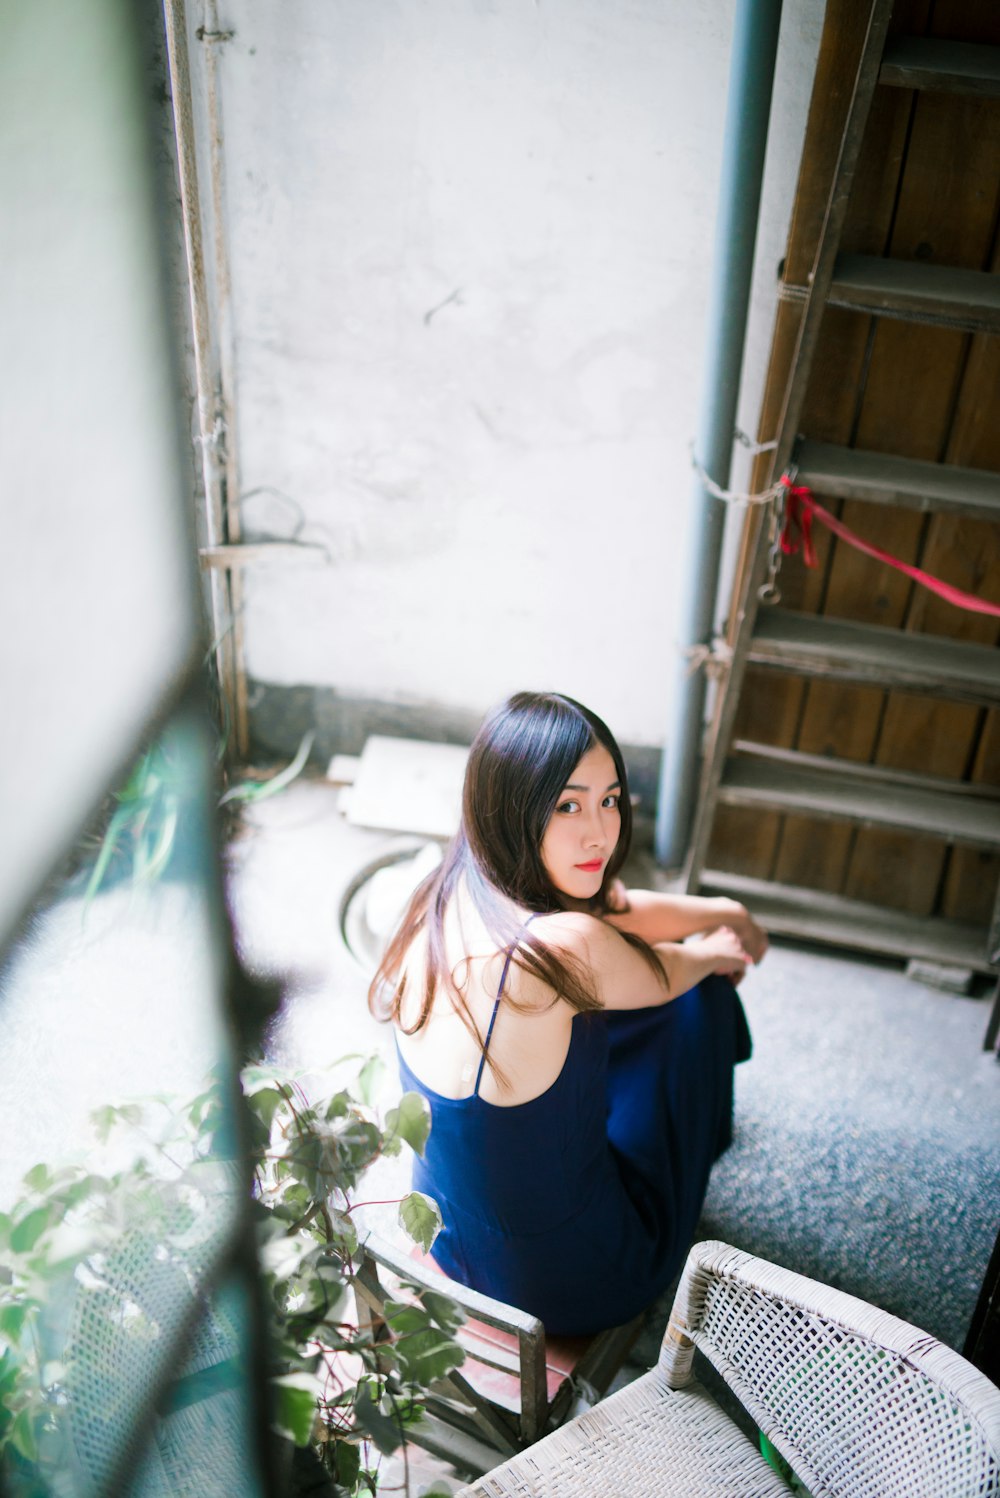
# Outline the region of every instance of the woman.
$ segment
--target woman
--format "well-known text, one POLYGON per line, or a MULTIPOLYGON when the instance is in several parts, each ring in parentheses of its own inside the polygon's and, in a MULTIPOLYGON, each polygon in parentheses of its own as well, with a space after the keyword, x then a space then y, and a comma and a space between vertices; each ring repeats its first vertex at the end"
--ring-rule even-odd
POLYGON ((432 1127, 425 1158, 414 1163, 414 1185, 437 1200, 445 1222, 433 1255, 451 1277, 537 1315, 554 1335, 588 1334, 629 1319, 662 1292, 679 1269, 696 1226, 712 1162, 731 1140, 733 1062, 749 1056, 749 1033, 733 983, 766 951, 766 936, 739 903, 732 901, 625 891, 617 876, 630 847, 631 811, 622 754, 604 723, 580 704, 557 694, 518 693, 488 717, 469 752, 460 829, 439 869, 418 888, 371 985, 372 1010, 395 1023, 403 1086, 423 1092, 431 1104, 432 1127))

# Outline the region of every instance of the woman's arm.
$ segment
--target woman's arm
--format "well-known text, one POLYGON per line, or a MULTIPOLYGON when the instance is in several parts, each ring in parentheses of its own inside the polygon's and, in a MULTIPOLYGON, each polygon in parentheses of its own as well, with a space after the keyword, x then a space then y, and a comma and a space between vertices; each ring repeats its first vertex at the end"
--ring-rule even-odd
POLYGON ((678 942, 698 933, 710 933, 726 927, 736 934, 750 960, 759 964, 768 949, 768 939, 765 932, 739 901, 723 897, 705 897, 680 894, 663 894, 640 890, 627 890, 617 879, 609 893, 614 908, 604 919, 617 928, 638 936, 650 944, 678 942))
POLYGON ((660 942, 650 945, 663 975, 661 982, 643 955, 625 941, 608 921, 576 912, 563 912, 539 918, 533 929, 540 936, 587 970, 598 998, 606 1009, 633 1009, 661 1005, 687 991, 712 972, 728 976, 739 983, 751 958, 734 931, 721 927, 707 935, 683 944, 660 942))

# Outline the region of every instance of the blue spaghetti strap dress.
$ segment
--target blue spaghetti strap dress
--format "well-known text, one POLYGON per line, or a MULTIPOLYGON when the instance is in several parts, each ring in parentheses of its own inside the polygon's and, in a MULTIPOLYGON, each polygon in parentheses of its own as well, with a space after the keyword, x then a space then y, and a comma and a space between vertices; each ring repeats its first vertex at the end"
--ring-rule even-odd
POLYGON ((399 1053, 402 1085, 427 1097, 433 1120, 424 1158, 414 1161, 413 1186, 437 1200, 445 1224, 432 1249, 437 1264, 457 1281, 535 1314, 553 1335, 588 1335, 633 1318, 667 1287, 680 1269, 696 1228, 712 1163, 731 1141, 734 1064, 750 1055, 750 1036, 741 1002, 730 981, 712 976, 676 999, 651 1008, 578 1014, 572 1021, 570 1046, 560 1074, 544 1093, 518 1106, 497 1106, 480 1097, 482 1074, 512 955, 508 951, 472 1095, 447 1099, 423 1084, 399 1053))

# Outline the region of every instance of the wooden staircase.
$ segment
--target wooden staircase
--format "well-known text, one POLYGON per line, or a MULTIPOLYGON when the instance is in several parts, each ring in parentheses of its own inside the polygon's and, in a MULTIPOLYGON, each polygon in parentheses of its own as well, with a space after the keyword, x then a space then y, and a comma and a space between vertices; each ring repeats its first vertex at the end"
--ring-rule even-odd
MULTIPOLYGON (((830 0, 759 430, 776 447, 756 460, 751 487, 762 492, 787 472, 876 544, 932 571, 958 568, 964 589, 1000 604, 1000 464, 1000 236, 1000 12, 996 7, 883 0, 830 0)), ((913 584, 815 529, 825 566, 813 577, 792 557, 774 575, 782 500, 748 511, 717 692, 687 875, 689 891, 738 891, 774 931, 986 971, 1000 962, 1000 621, 923 598, 913 584), (785 607, 761 605, 781 591, 785 607)))

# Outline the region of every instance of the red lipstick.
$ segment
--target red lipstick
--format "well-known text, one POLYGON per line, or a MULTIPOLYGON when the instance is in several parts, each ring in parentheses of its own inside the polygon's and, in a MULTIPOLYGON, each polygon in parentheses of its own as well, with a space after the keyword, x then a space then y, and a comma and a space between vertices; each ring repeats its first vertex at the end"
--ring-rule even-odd
POLYGON ((599 859, 585 863, 577 864, 576 867, 582 871, 591 872, 595 872, 603 867, 603 860, 599 859))

